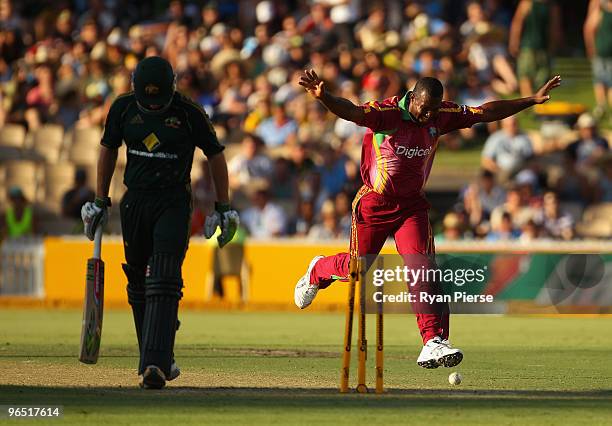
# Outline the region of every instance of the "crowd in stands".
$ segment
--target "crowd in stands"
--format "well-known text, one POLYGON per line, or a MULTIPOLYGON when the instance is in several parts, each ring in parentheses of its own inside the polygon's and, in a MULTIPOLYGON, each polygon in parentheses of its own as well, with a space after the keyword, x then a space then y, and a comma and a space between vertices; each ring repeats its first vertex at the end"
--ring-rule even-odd
MULTIPOLYGON (((297 82, 303 69, 312 68, 325 80, 328 90, 357 103, 404 94, 422 76, 436 76, 445 85, 445 97, 470 106, 521 93, 529 94, 550 76, 550 59, 561 42, 562 28, 560 8, 554 0, 521 0, 516 8, 513 1, 494 0, 420 1, 300 0, 188 1, 172 0, 159 9, 156 2, 94 0, 77 2, 58 2, 35 11, 28 2, 0 1, 0 127, 18 124, 26 129, 31 150, 36 150, 36 133, 58 124, 66 133, 52 163, 73 162, 76 166, 57 202, 57 213, 78 221, 78 205, 92 197, 92 163, 79 163, 78 137, 84 129, 101 128, 114 97, 130 90, 131 73, 140 59, 153 54, 167 57, 177 74, 177 89, 201 103, 213 121, 219 139, 226 145, 232 201, 240 209, 243 224, 252 239, 291 235, 318 240, 349 237, 352 200, 361 184, 359 168, 362 128, 337 118, 307 96, 297 82)), ((612 202, 612 162, 608 154, 609 141, 597 129, 606 100, 594 116, 584 112, 575 125, 576 138, 553 149, 538 149, 532 134, 523 132, 515 118, 446 135, 439 145, 452 151, 483 140, 482 171, 476 182, 467 182, 450 211, 440 214, 438 239, 531 240, 537 238, 570 239, 583 236, 605 237, 605 233, 580 232, 585 213, 601 219, 590 207, 612 202)), ((192 233, 201 232, 203 218, 210 212, 215 198, 205 157, 196 154, 192 176, 195 212, 192 233)), ((22 211, 28 197, 12 185, 7 171, 0 186, 9 195, 2 202, 22 211)), ((604 0, 591 13, 603 13, 610 5, 604 0)), ((47 197, 42 191, 29 202, 40 202, 47 197)))

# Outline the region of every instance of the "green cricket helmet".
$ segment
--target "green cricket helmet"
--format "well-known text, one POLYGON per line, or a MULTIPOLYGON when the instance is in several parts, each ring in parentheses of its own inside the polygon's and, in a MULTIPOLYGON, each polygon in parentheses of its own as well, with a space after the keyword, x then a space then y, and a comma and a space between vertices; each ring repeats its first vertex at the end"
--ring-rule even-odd
POLYGON ((152 56, 144 59, 138 63, 132 77, 132 83, 138 106, 144 113, 158 114, 163 112, 170 106, 176 87, 176 78, 171 65, 167 60, 157 56, 152 56))

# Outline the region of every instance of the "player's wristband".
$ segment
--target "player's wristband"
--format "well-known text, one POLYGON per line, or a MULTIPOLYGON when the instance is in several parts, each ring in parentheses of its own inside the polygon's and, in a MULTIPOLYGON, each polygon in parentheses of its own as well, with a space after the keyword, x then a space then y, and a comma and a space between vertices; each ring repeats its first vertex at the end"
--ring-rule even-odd
POLYGON ((220 213, 222 214, 230 210, 231 208, 230 204, 229 203, 225 203, 215 202, 215 210, 220 213))
POLYGON ((96 197, 94 201, 94 203, 97 207, 102 208, 104 208, 111 207, 112 203, 111 202, 111 198, 107 196, 108 197, 96 197))

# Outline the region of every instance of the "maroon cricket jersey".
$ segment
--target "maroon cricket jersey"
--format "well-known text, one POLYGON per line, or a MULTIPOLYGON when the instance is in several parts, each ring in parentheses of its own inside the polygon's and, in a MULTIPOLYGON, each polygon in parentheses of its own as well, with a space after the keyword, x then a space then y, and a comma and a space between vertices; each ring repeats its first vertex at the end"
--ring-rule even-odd
POLYGON ((412 211, 431 207, 425 198, 423 189, 429 175, 440 136, 456 129, 467 128, 482 120, 482 107, 470 107, 447 101, 443 101, 437 117, 423 126, 414 120, 408 110, 409 92, 402 98, 395 96, 380 102, 376 101, 368 102, 362 106, 365 118, 362 122, 357 124, 368 128, 363 140, 361 160, 361 173, 364 184, 377 193, 394 198, 400 198, 407 203, 407 207, 412 211))

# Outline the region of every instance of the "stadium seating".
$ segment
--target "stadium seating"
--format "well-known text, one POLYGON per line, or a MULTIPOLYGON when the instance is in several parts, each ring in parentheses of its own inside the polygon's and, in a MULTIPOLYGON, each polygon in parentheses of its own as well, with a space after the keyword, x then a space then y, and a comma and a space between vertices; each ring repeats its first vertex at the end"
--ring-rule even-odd
MULTIPOLYGON (((72 136, 72 141, 69 152, 69 159, 76 165, 82 167, 89 169, 88 170, 97 164, 100 145, 101 132, 99 128, 93 127, 91 128, 87 128, 75 129, 72 136)), ((89 178, 91 178, 91 173, 88 173, 89 178)))
POLYGON ((24 144, 26 136, 26 132, 25 128, 21 125, 17 124, 6 124, 0 128, 0 146, 7 147, 20 148, 24 147, 24 144))
POLYGON ((55 164, 59 161, 63 143, 64 134, 64 130, 62 126, 53 124, 46 124, 33 133, 32 149, 35 154, 37 154, 49 164, 55 164))
POLYGON ((72 187, 74 179, 75 167, 73 164, 64 162, 65 163, 45 165, 45 199, 44 206, 51 212, 57 214, 61 214, 61 203, 63 195, 72 187))
POLYGON ((36 201, 38 195, 39 189, 38 185, 39 181, 39 172, 37 164, 35 162, 27 160, 14 160, 5 163, 5 182, 6 188, 10 188, 14 186, 20 187, 26 197, 30 201, 36 201))

